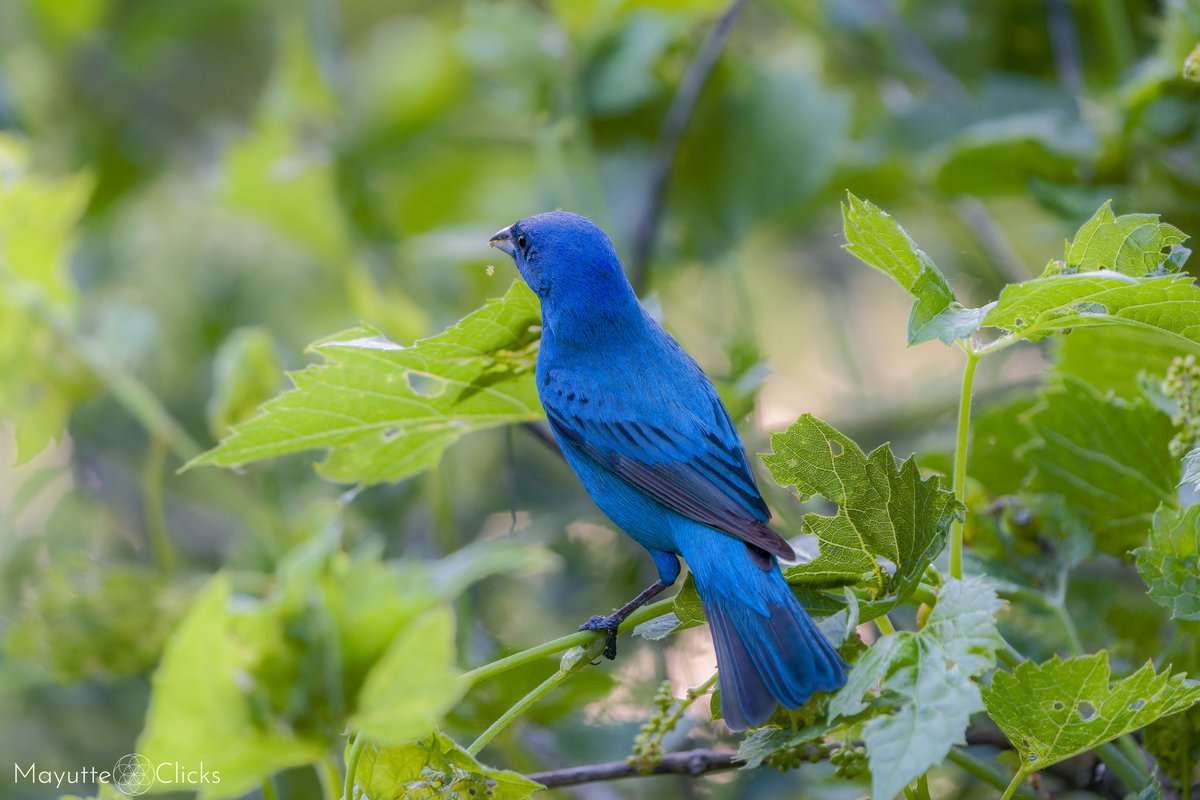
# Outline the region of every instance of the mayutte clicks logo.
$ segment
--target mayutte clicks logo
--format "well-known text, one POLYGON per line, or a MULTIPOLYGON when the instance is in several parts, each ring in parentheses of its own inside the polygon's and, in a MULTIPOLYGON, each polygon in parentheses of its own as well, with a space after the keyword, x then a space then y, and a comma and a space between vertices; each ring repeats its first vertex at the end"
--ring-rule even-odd
POLYGON ((137 753, 133 753, 122 757, 116 763, 113 770, 113 785, 120 791, 129 796, 136 796, 145 793, 152 787, 155 777, 155 767, 149 759, 137 753))

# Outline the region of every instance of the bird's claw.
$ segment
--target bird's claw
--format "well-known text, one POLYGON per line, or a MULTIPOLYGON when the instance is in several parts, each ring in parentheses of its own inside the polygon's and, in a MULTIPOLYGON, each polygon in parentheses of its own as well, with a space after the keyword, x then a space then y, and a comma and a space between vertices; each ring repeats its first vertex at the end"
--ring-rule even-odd
POLYGON ((614 660, 617 652, 617 634, 621 620, 614 616, 594 615, 585 623, 579 627, 580 631, 604 632, 606 636, 603 654, 608 660, 614 660))

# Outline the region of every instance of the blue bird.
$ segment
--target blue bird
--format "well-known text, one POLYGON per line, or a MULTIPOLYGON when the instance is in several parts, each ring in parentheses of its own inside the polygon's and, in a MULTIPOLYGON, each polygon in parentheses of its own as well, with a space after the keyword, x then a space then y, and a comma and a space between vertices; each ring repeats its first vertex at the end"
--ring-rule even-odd
POLYGON ((716 650, 723 717, 733 731, 764 723, 779 705, 796 710, 817 691, 834 691, 846 682, 846 665, 799 604, 782 575, 776 559, 795 560, 794 550, 769 524, 770 513, 760 493, 740 438, 714 387, 696 363, 642 308, 609 238, 587 218, 563 211, 528 217, 496 233, 489 242, 512 257, 523 279, 541 299, 542 335, 536 369, 537 388, 551 428, 565 458, 603 513, 650 553, 660 579, 612 615, 594 617, 580 629, 607 633, 606 657, 614 658, 617 627, 630 613, 677 580, 682 555, 691 571, 708 620, 716 650))

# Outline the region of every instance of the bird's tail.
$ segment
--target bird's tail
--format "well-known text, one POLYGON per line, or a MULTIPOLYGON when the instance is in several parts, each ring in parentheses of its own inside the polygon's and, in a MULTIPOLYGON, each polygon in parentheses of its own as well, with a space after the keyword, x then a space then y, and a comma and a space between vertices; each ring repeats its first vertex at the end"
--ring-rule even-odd
POLYGON ((702 535, 690 536, 682 554, 690 567, 711 629, 717 657, 722 714, 731 730, 741 730, 764 723, 773 713, 777 704, 796 710, 805 704, 815 691, 834 691, 846 683, 846 664, 795 598, 773 557, 765 570, 752 557, 743 541, 705 529, 702 535))

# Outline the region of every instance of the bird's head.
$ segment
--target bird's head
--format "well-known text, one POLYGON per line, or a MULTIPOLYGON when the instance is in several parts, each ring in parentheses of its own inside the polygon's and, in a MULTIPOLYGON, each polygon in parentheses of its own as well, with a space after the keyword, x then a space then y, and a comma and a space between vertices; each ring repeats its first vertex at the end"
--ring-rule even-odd
POLYGON ((585 217, 567 212, 555 211, 527 217, 498 232, 490 239, 489 244, 511 255, 524 281, 542 298, 543 303, 566 304, 585 301, 595 302, 632 293, 612 243, 602 230, 585 217))

